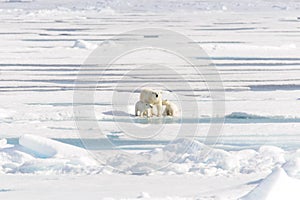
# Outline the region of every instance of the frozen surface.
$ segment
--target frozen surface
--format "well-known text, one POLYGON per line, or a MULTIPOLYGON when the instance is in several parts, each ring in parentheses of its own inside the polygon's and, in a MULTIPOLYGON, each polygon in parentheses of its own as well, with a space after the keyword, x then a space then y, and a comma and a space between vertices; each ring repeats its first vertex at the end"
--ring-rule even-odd
MULTIPOLYGON (((136 152, 134 158, 127 153, 129 151, 101 150, 101 156, 94 157, 82 148, 60 142, 39 136, 31 135, 26 134, 20 137, 19 141, 20 145, 6 146, 2 145, 1 154, 1 172, 6 173, 27 173, 34 174, 43 172, 49 174, 65 173, 68 174, 76 174, 115 173, 120 173, 144 175, 153 174, 190 174, 210 176, 223 175, 254 174, 270 173, 274 167, 283 166, 290 175, 294 177, 299 177, 297 160, 300 158, 299 151, 286 151, 278 147, 264 145, 257 149, 229 150, 225 150, 218 148, 209 148, 202 143, 186 139, 178 139, 160 148, 149 151, 136 152), (100 158, 104 163, 95 161, 100 158)), ((96 155, 99 151, 91 150, 96 155)))
POLYGON ((299 189, 300 185, 300 180, 295 179, 288 177, 288 176, 284 170, 280 168, 277 168, 269 175, 255 188, 244 197, 240 199, 244 200, 254 200, 258 199, 265 200, 278 200, 287 198, 293 200, 295 200, 299 198, 300 193, 299 189))
POLYGON ((108 13, 112 13, 116 11, 121 12, 159 12, 157 13, 166 12, 186 12, 209 11, 211 10, 216 11, 264 11, 273 11, 298 10, 300 9, 300 4, 296 1, 266 1, 258 0, 254 1, 248 0, 233 0, 229 1, 223 0, 215 0, 207 1, 191 0, 183 3, 179 0, 164 0, 166 1, 154 0, 149 1, 129 0, 125 1, 119 0, 112 1, 104 0, 92 0, 85 2, 78 0, 64 0, 62 1, 54 0, 50 3, 49 1, 35 0, 36 1, 28 0, 1 0, 0 2, 1 7, 8 8, 36 9, 51 9, 55 8, 66 9, 85 9, 92 10, 94 9, 108 13))
POLYGON ((261 174, 249 175, 242 177, 237 176, 227 177, 218 176, 216 177, 206 177, 177 175, 169 176, 162 175, 150 176, 132 176, 116 174, 109 175, 101 174, 90 176, 48 175, 31 175, 21 176, 1 175, 0 183, 2 192, 0 194, 1 198, 6 199, 17 199, 21 197, 25 199, 42 199, 46 200, 57 199, 72 199, 77 200, 85 198, 88 199, 138 199, 138 197, 145 197, 149 196, 153 199, 203 199, 207 200, 216 199, 237 199, 233 197, 241 196, 246 192, 250 190, 254 187, 253 183, 265 176, 261 174))
POLYGON ((97 48, 97 45, 95 44, 90 43, 83 40, 76 40, 73 46, 73 48, 89 49, 93 49, 97 48))
MULTIPOLYGON (((222 199, 257 198, 267 198, 293 193, 288 198, 299 195, 293 188, 299 185, 300 171, 300 98, 299 1, 188 1, 184 3, 180 1, 88 1, 21 1, 0 1, 0 77, 0 199, 60 199, 65 196, 69 199, 134 198, 152 198, 169 199, 173 198, 222 199), (116 70, 107 71, 103 79, 112 81, 103 83, 95 92, 95 112, 102 134, 97 135, 95 144, 88 152, 78 133, 73 112, 73 90, 80 66, 97 45, 118 34, 141 27, 166 28, 184 34, 202 47, 216 66, 221 76, 226 94, 226 116, 222 134, 206 156, 201 154, 206 147, 205 141, 211 118, 211 97, 203 80, 196 82, 194 94, 201 111, 199 118, 184 118, 182 123, 191 124, 199 123, 199 130, 196 134, 188 132, 185 139, 175 139, 180 120, 173 118, 165 118, 166 129, 158 136, 145 140, 131 138, 116 126, 112 115, 111 100, 115 87, 114 82, 120 80, 124 73, 142 62, 142 55, 137 54, 119 61, 116 70), (95 155, 102 159, 96 162, 95 155), (106 138, 113 145, 107 145, 106 138)), ((174 58, 151 51, 147 59, 171 64, 174 58)), ((151 120, 135 118, 135 123, 160 125, 161 119, 155 118, 151 120)), ((133 106, 129 104, 127 113, 119 112, 117 118, 123 125, 129 122, 123 117, 132 113, 133 106)), ((179 104, 169 91, 162 91, 165 97, 179 104)), ((128 93, 125 86, 121 92, 135 100, 139 95, 128 93)), ((183 68, 183 72, 189 80, 194 80, 187 69, 183 68)), ((102 74, 103 70, 93 67, 92 74, 102 74)), ((86 71, 86 78, 92 72, 86 71)), ((180 87, 172 93, 179 93, 180 87)), ((89 83, 81 83, 84 88, 89 83)))

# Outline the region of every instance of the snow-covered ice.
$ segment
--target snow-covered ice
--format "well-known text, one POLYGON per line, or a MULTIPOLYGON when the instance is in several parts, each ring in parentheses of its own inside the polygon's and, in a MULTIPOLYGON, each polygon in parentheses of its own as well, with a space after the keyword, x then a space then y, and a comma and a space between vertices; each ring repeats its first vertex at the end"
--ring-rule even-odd
POLYGON ((262 146, 256 150, 251 149, 235 150, 226 150, 215 148, 210 148, 203 144, 199 142, 186 139, 178 139, 167 145, 161 148, 156 148, 150 151, 143 151, 137 154, 140 159, 136 160, 137 157, 132 157, 125 153, 111 154, 103 155, 103 159, 107 159, 105 163, 97 163, 93 156, 82 148, 67 144, 39 136, 26 134, 19 138, 19 144, 6 146, 4 140, 1 151, 1 172, 6 173, 25 173, 36 174, 42 171, 48 174, 66 173, 67 174, 79 174, 83 173, 87 174, 120 172, 128 174, 137 174, 141 175, 156 174, 195 174, 208 176, 225 175, 252 174, 269 173, 276 167, 282 166, 292 176, 297 177, 298 173, 297 163, 295 163, 299 157, 298 151, 287 151, 275 146, 262 146), (209 148, 208 152, 206 148, 209 148))
POLYGON ((245 196, 240 199, 243 200, 254 200, 258 199, 265 200, 275 200, 286 199, 295 200, 299 198, 300 193, 299 189, 300 185, 300 180, 295 179, 288 177, 288 176, 284 170, 280 168, 277 168, 269 175, 255 188, 245 196))
POLYGON ((76 40, 73 46, 73 48, 77 48, 88 49, 93 49, 97 48, 97 45, 95 44, 90 43, 83 40, 76 40))
MULTIPOLYGON (((68 0, 52 1, 8 1, 0 1, 0 78, 0 199, 125 199, 291 199, 298 196, 300 172, 300 85, 299 15, 300 3, 296 1, 252 1, 248 0, 216 1, 141 1, 136 0, 118 1, 93 0, 89 1, 68 0), (196 88, 193 94, 201 111, 198 118, 157 118, 147 119, 133 118, 134 122, 141 125, 150 124, 157 128, 163 122, 165 127, 160 135, 144 140, 133 138, 115 124, 115 119, 122 125, 129 123, 125 116, 133 114, 133 105, 128 105, 128 111, 113 112, 111 100, 114 92, 130 97, 131 104, 138 99, 138 93, 129 93, 125 85, 120 91, 114 91, 116 84, 128 70, 141 66, 144 60, 157 61, 161 64, 177 62, 175 57, 159 52, 136 53, 120 59, 112 69, 105 71, 92 67, 82 73, 84 77, 104 73, 103 82, 95 89, 95 116, 103 134, 93 135, 94 139, 80 137, 74 119, 73 106, 86 106, 73 104, 73 89, 82 63, 99 44, 114 45, 114 41, 106 40, 130 30, 144 27, 166 28, 184 34, 202 47, 210 57, 201 59, 210 59, 215 65, 223 82, 226 98, 225 123, 215 145, 207 144, 206 135, 212 119, 212 106, 210 93, 204 81, 198 79, 185 68, 181 72, 196 88), (185 138, 175 137, 181 123, 200 126, 197 133, 187 133, 185 138)), ((179 105, 175 95, 183 89, 179 87, 172 92, 163 89, 163 96, 179 105)), ((136 74, 135 79, 144 79, 146 74, 136 74)), ((92 84, 87 81, 79 84, 83 88, 92 84)), ((163 79, 150 77, 153 82, 163 79)))

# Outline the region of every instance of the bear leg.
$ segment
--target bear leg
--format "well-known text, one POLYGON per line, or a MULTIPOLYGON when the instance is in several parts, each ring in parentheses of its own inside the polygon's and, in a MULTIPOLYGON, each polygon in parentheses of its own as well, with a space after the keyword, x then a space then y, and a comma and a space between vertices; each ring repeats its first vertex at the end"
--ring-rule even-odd
POLYGON ((157 108, 157 115, 159 118, 162 114, 162 105, 158 105, 156 106, 157 108))

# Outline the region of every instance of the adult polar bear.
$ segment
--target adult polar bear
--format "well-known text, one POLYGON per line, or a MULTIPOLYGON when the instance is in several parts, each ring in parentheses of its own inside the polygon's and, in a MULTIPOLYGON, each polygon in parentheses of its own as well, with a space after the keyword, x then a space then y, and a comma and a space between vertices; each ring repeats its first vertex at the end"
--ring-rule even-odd
MULTIPOLYGON (((161 116, 162 114, 162 93, 159 91, 154 90, 149 88, 144 88, 141 90, 140 97, 140 101, 150 104, 154 107, 156 107, 157 115, 157 116, 161 116)), ((151 113, 153 116, 153 107, 151 110, 152 113, 151 113)))

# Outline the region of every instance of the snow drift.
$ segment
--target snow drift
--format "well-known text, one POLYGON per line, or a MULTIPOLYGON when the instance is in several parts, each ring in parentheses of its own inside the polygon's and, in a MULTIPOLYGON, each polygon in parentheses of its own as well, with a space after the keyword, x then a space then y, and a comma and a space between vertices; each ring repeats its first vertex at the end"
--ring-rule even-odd
POLYGON ((131 153, 119 151, 114 153, 106 152, 102 159, 104 162, 100 164, 94 160, 86 150, 75 146, 39 136, 26 134, 20 137, 19 142, 20 145, 8 145, 5 139, 1 140, 0 153, 0 172, 5 173, 38 173, 42 171, 49 173, 73 173, 77 174, 112 173, 120 173, 144 175, 147 174, 196 174, 209 176, 224 175, 252 174, 255 173, 269 173, 276 167, 282 167, 291 175, 295 177, 299 176, 298 163, 299 157, 297 153, 290 151, 285 151, 279 147, 271 146, 261 146, 258 150, 250 149, 231 151, 212 148, 203 155, 203 151, 208 148, 202 143, 194 140, 181 138, 176 140, 162 148, 157 148, 153 150, 145 152, 134 152, 134 156, 130 156, 131 153))
POLYGON ((160 173, 167 174, 198 174, 211 176, 220 175, 234 175, 238 174, 265 173, 270 173, 274 167, 280 166, 286 163, 286 158, 289 153, 278 147, 272 146, 261 146, 258 150, 248 149, 236 151, 228 151, 221 149, 216 149, 212 148, 207 152, 203 154, 204 149, 206 148, 205 145, 197 141, 179 138, 163 148, 157 148, 151 151, 140 153, 143 160, 137 160, 132 158, 125 154, 119 154, 108 158, 108 165, 121 171, 126 171, 127 173, 138 174, 160 173))
POLYGON ((6 140, 1 140, 1 143, 3 143, 0 148, 0 172, 5 173, 41 173, 39 172, 48 173, 69 173, 74 174, 83 173, 87 174, 92 173, 98 173, 102 170, 102 166, 100 165, 93 159, 91 157, 86 150, 80 148, 75 146, 63 143, 50 139, 34 135, 27 134, 20 137, 19 142, 21 146, 5 145, 6 140))
POLYGON ((98 45, 82 40, 76 40, 73 46, 73 48, 86 49, 92 49, 90 50, 97 48, 98 45))
POLYGON ((28 149, 33 151, 37 156, 46 157, 76 157, 88 157, 88 155, 87 151, 81 148, 71 145, 60 142, 47 138, 39 136, 27 134, 24 135, 19 138, 19 144, 28 149))
POLYGON ((245 196, 240 199, 241 200, 279 200, 287 199, 292 200, 298 200, 300 195, 300 180, 294 179, 288 176, 285 171, 281 168, 277 168, 268 176, 255 188, 251 191, 245 196))

